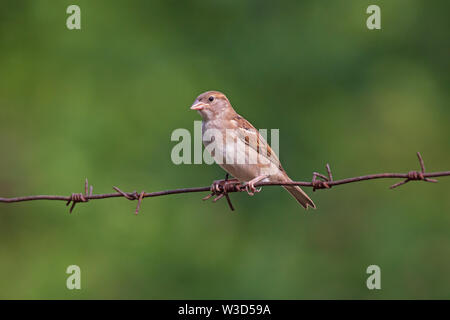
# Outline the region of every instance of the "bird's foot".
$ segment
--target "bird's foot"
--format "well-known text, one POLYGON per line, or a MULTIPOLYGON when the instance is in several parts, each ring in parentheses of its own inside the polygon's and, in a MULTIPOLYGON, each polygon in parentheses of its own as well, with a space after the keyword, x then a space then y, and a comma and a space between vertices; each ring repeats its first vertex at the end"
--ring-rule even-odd
POLYGON ((256 193, 260 192, 262 188, 257 189, 255 186, 255 184, 263 180, 269 176, 267 175, 261 175, 251 180, 247 183, 245 185, 245 189, 250 196, 252 196, 256 193))
POLYGON ((225 179, 221 179, 223 180, 216 180, 212 182, 211 189, 210 189, 212 193, 216 193, 217 194, 226 191, 228 185, 238 184, 240 182, 236 179, 230 179, 232 180, 225 179))
POLYGON ((219 200, 225 196, 227 200, 229 206, 232 211, 234 211, 234 208, 232 204, 229 196, 228 193, 230 190, 236 189, 240 192, 240 186, 239 188, 240 183, 238 179, 233 179, 229 180, 228 177, 228 173, 225 178, 226 179, 221 180, 217 180, 213 181, 213 182, 210 189, 211 193, 202 199, 207 200, 214 196, 217 196, 213 199, 213 203, 219 200))
POLYGON ((245 186, 245 190, 247 191, 248 195, 253 196, 254 196, 255 193, 259 193, 262 189, 262 187, 258 188, 255 187, 253 183, 247 183, 245 186))

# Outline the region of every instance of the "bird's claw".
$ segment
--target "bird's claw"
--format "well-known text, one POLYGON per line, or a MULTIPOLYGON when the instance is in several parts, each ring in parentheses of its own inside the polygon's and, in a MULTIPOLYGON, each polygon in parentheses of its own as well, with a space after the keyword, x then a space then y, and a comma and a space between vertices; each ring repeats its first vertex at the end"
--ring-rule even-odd
POLYGON ((254 196, 255 193, 259 193, 260 192, 262 188, 257 188, 253 185, 255 184, 250 182, 245 185, 245 190, 247 191, 248 195, 253 196, 254 196))
POLYGON ((214 180, 211 186, 210 191, 215 194, 220 194, 226 191, 226 185, 230 184, 234 184, 238 182, 238 180, 236 179, 233 179, 229 180, 214 180))
POLYGON ((232 211, 234 211, 234 208, 232 204, 229 196, 228 193, 230 189, 228 186, 233 185, 232 189, 236 187, 236 190, 240 191, 239 182, 237 179, 228 179, 228 173, 226 177, 224 180, 214 180, 210 188, 211 194, 210 194, 203 198, 203 200, 207 200, 215 196, 213 200, 214 203, 224 197, 226 198, 229 206, 232 211))

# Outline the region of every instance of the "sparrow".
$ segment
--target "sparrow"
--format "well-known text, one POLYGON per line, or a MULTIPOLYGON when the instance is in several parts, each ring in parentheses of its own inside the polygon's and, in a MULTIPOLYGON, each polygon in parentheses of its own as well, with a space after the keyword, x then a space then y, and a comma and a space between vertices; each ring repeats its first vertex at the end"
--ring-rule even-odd
MULTIPOLYGON (((210 153, 214 160, 218 164, 228 173, 247 186, 248 193, 252 195, 260 190, 256 189, 254 185, 259 182, 270 182, 283 183, 292 181, 283 168, 277 156, 256 128, 234 110, 230 102, 223 93, 216 91, 207 91, 197 97, 190 109, 198 111, 202 118, 202 138, 204 146, 210 153)), ((316 208, 315 204, 299 186, 283 186, 305 209, 309 207, 316 208)))

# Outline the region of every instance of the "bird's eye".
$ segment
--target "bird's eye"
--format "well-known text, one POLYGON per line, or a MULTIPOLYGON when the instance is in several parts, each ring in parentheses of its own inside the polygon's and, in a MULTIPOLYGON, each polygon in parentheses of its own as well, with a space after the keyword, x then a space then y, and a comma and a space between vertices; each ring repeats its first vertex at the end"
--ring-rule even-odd
POLYGON ((215 97, 211 96, 207 99, 212 102, 214 99, 214 98, 215 97))

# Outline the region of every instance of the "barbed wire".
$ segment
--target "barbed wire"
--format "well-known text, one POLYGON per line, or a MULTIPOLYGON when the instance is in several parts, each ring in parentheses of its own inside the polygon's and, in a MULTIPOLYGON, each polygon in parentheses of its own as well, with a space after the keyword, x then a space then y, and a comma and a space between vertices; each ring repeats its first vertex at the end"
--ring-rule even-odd
MULTIPOLYGON (((234 210, 228 193, 248 191, 247 185, 235 179, 228 180, 228 173, 224 180, 215 181, 211 186, 174 189, 154 192, 125 192, 115 186, 113 188, 117 193, 93 194, 93 186, 89 184, 88 179, 85 180, 84 193, 73 193, 69 196, 51 195, 39 195, 8 198, 0 198, 0 203, 10 203, 39 200, 54 200, 67 201, 66 206, 71 205, 69 212, 71 213, 77 203, 84 203, 93 200, 119 197, 123 197, 132 201, 138 201, 135 214, 138 214, 144 198, 185 193, 209 192, 211 193, 202 199, 207 200, 214 196, 213 203, 224 197, 226 197, 230 209, 234 210)), ((430 172, 426 173, 424 162, 421 155, 418 151, 417 154, 421 169, 420 171, 410 171, 407 173, 383 173, 373 174, 337 180, 334 180, 331 171, 330 165, 326 164, 327 176, 314 171, 312 181, 295 181, 282 183, 272 182, 264 182, 256 183, 254 187, 271 186, 284 186, 293 185, 307 187, 312 187, 314 191, 321 189, 329 189, 335 186, 345 184, 369 180, 393 178, 404 180, 390 186, 391 190, 411 181, 437 182, 436 177, 450 176, 450 171, 430 172)))

